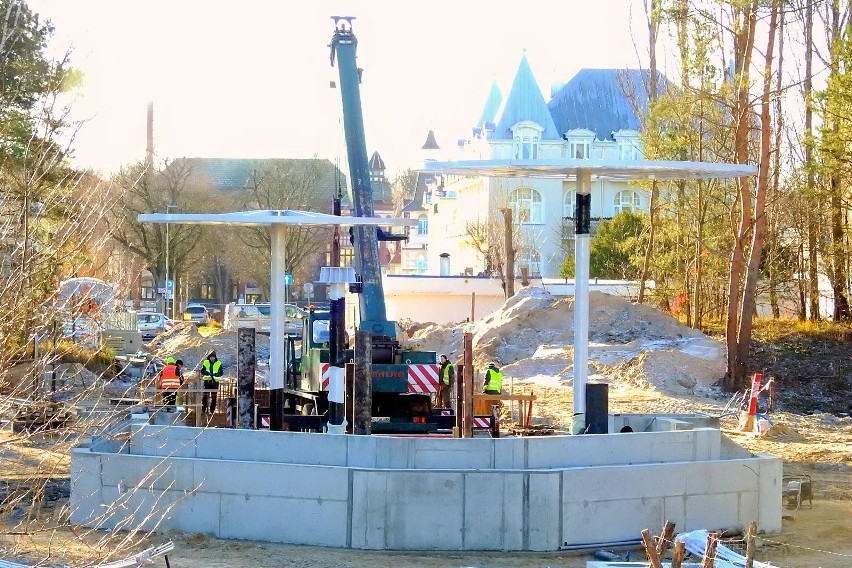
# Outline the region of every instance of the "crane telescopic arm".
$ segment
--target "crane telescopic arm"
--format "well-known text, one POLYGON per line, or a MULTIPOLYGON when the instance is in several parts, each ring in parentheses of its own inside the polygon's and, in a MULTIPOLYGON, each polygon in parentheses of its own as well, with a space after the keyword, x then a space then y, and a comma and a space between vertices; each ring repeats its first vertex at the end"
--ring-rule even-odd
MULTIPOLYGON (((352 31, 352 21, 355 17, 331 16, 335 23, 335 30, 330 44, 331 52, 330 57, 332 67, 337 63, 343 108, 343 118, 350 177, 350 198, 354 217, 374 217, 374 205, 365 137, 360 90, 361 71, 356 64, 357 39, 352 31)), ((361 328, 372 332, 374 336, 384 336, 396 340, 396 324, 387 320, 386 308, 381 275, 378 234, 375 228, 357 226, 352 228, 356 270, 362 279, 361 304, 361 328)))

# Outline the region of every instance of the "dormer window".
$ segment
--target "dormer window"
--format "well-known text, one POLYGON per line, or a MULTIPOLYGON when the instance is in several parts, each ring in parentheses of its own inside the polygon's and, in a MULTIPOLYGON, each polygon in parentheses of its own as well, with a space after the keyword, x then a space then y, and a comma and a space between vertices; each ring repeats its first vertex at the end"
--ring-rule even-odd
POLYGON ((588 159, 590 156, 590 142, 583 142, 577 141, 575 142, 570 142, 569 147, 569 154, 570 158, 577 159, 588 159))
POLYGON ((516 159, 538 159, 539 137, 514 137, 513 157, 516 159))
POLYGON ((617 155, 619 160, 626 161, 637 160, 642 159, 641 144, 639 133, 632 130, 620 130, 612 133, 612 135, 617 144, 617 155))
POLYGON ((595 137, 595 133, 586 129, 576 129, 566 132, 564 137, 567 142, 567 157, 570 159, 580 159, 585 160, 591 158, 591 147, 595 137))
POLYGON ((523 121, 516 124, 511 128, 513 135, 513 146, 512 153, 513 159, 522 159, 527 160, 534 159, 538 159, 540 154, 540 145, 541 133, 545 130, 542 126, 532 121, 523 121))

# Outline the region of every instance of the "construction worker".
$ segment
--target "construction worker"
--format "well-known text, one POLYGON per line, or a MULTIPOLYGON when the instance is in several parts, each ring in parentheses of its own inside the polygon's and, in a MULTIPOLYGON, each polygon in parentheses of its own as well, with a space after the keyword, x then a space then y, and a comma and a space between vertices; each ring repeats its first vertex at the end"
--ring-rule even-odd
MULTIPOLYGON (((160 373, 160 387, 163 391, 163 404, 170 407, 175 407, 177 391, 180 387, 183 381, 181 373, 181 369, 176 360, 172 357, 166 358, 166 364, 162 369, 160 373)), ((174 408, 169 408, 170 412, 174 408)))
POLYGON ((439 360, 440 364, 439 375, 439 381, 437 399, 437 407, 446 409, 451 407, 450 396, 452 386, 455 380, 455 372, 453 364, 449 360, 446 354, 441 354, 439 360))
POLYGON ((502 388, 502 374, 492 361, 488 366, 485 373, 484 390, 484 394, 501 394, 502 388))
MULTIPOLYGON (((204 380, 204 390, 218 390, 220 379, 223 375, 221 362, 217 358, 215 351, 212 351, 202 363, 201 374, 204 380)), ((208 408, 211 415, 215 413, 217 398, 217 392, 204 392, 202 399, 202 414, 208 413, 208 408)))

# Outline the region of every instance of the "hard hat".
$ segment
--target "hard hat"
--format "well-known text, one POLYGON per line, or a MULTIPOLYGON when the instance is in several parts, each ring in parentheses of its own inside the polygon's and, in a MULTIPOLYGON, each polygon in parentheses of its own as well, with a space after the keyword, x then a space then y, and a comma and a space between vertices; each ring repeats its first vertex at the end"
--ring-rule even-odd
POLYGON ((175 364, 176 362, 175 358, 173 357, 168 357, 166 360, 166 364, 175 364))

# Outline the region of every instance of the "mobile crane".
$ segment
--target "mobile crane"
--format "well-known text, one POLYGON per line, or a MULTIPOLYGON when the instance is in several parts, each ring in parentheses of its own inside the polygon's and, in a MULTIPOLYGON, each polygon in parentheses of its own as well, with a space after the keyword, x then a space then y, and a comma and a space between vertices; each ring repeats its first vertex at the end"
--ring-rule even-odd
MULTIPOLYGON (((348 289, 359 294, 360 314, 359 329, 370 331, 372 336, 372 431, 378 433, 429 433, 441 428, 450 428, 454 420, 452 413, 433 413, 430 396, 437 386, 439 369, 435 351, 405 351, 401 349, 396 322, 388 321, 381 275, 379 240, 405 240, 406 236, 387 233, 380 228, 355 225, 350 231, 355 254, 356 281, 348 289)), ((342 326, 335 326, 335 310, 342 310, 342 299, 332 301, 331 313, 311 310, 304 321, 300 353, 289 348, 288 392, 301 394, 312 401, 300 405, 303 413, 323 413, 328 409, 333 416, 335 405, 329 402, 329 384, 335 380, 328 374, 344 362, 353 361, 353 349, 340 348, 345 342, 342 326)), ((349 195, 353 216, 374 217, 374 205, 365 138, 360 92, 361 71, 356 64, 357 39, 352 31, 352 17, 335 17, 335 29, 330 45, 332 67, 337 63, 343 108, 344 129, 350 174, 349 195)), ((339 198, 335 203, 335 213, 339 214, 339 198)))

